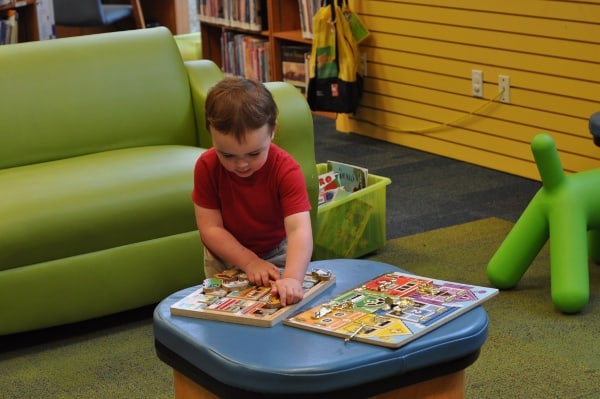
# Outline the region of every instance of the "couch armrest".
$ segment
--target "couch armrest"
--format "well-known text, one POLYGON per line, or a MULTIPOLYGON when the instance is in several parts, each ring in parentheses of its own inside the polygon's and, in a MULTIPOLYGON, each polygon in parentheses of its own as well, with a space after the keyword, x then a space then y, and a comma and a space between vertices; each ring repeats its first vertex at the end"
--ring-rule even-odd
POLYGON ((206 129, 204 106, 208 91, 219 81, 223 79, 224 75, 217 65, 213 61, 207 60, 193 60, 191 61, 186 61, 185 64, 188 73, 194 106, 195 117, 196 121, 197 141, 198 145, 202 148, 210 148, 213 144, 209 133, 206 129))
POLYGON ((197 60, 202 59, 202 47, 201 36, 199 32, 190 33, 174 35, 175 41, 181 53, 182 57, 184 61, 197 60))

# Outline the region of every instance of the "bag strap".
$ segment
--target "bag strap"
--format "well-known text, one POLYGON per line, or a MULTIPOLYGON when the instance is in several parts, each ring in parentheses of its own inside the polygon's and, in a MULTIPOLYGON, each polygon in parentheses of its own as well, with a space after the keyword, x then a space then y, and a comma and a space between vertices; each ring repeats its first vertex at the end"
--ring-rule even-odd
MULTIPOLYGON (((335 26, 337 22, 337 15, 334 1, 331 1, 330 4, 331 8, 332 20, 332 22, 335 26)), ((337 45, 336 47, 336 53, 337 51, 337 45)), ((336 28, 337 30, 337 27, 336 28)))
POLYGON ((348 2, 348 0, 321 0, 321 7, 331 6, 332 24, 336 24, 337 20, 336 5, 337 2, 337 7, 339 7, 342 11, 347 10, 349 9, 348 2))

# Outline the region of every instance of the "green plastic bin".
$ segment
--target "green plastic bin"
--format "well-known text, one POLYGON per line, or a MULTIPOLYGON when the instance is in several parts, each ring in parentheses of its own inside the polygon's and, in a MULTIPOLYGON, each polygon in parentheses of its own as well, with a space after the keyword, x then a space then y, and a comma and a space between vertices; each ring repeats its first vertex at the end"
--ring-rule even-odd
MULTIPOLYGON (((318 209, 317 226, 313 256, 313 260, 318 260, 342 258, 359 258, 384 246, 386 242, 386 186, 392 182, 389 178, 375 175, 369 173, 367 187, 351 194, 344 198, 321 205, 318 209)), ((318 174, 326 173, 328 168, 326 163, 317 164, 318 174)))

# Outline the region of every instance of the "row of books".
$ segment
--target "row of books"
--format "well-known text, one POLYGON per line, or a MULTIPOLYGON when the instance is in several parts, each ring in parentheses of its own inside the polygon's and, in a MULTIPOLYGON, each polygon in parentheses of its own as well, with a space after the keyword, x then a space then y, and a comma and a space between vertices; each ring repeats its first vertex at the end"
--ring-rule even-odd
POLYGON ((272 76, 270 71, 269 58, 270 46, 268 41, 265 37, 260 37, 224 30, 221 36, 221 45, 222 69, 224 73, 236 75, 264 82, 270 81, 272 76))
POLYGON ((205 22, 243 29, 251 31, 259 31, 269 29, 262 26, 268 20, 262 15, 266 8, 265 0, 197 0, 198 17, 201 22, 205 22))
POLYGON ((8 6, 16 8, 4 9, 0 14, 0 45, 13 44, 18 42, 20 37, 21 41, 40 40, 47 40, 55 38, 55 25, 53 4, 52 0, 35 0, 35 15, 28 11, 22 14, 23 18, 20 22, 17 9, 22 10, 21 7, 26 5, 25 1, 20 0, 18 1, 0 1, 0 6, 8 6), (23 27, 27 27, 31 28, 37 22, 37 30, 36 34, 29 32, 34 29, 22 29, 23 27), (21 34, 19 36, 19 27, 21 21, 21 34))
POLYGON ((306 39, 313 39, 313 17, 319 9, 321 5, 321 0, 298 0, 299 4, 299 12, 301 25, 302 37, 306 39))
POLYGON ((368 183, 368 169, 353 165, 336 161, 327 161, 327 169, 328 171, 319 175, 319 196, 318 205, 320 205, 343 198, 366 187, 368 183))
POLYGON ((309 72, 309 60, 311 52, 311 46, 302 44, 286 44, 281 46, 282 78, 282 80, 291 84, 300 90, 301 93, 305 94, 308 86, 309 72))
MULTIPOLYGON (((268 30, 266 14, 266 0, 197 0, 198 19, 202 22, 210 23, 253 31, 268 30)), ((313 39, 313 17, 321 5, 321 0, 298 0, 302 37, 308 39, 313 39)))
POLYGON ((18 24, 17 15, 15 10, 9 10, 6 18, 0 20, 0 45, 11 44, 18 42, 18 24))

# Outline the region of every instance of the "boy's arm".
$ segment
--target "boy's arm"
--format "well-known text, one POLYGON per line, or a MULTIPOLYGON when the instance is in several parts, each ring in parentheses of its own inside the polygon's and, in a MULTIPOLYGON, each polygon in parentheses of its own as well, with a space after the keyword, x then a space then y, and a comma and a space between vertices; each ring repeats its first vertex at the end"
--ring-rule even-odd
MULTIPOLYGON (((224 228, 220 211, 216 209, 207 209, 194 204, 195 215, 198 228, 203 244, 216 256, 221 259, 246 272, 246 266, 261 260, 256 254, 245 247, 228 231, 224 228)), ((276 277, 279 274, 278 269, 274 266, 273 272, 276 277)))
POLYGON ((310 215, 308 211, 290 215, 284 219, 287 239, 286 265, 283 273, 280 279, 273 284, 273 293, 279 296, 280 301, 283 306, 294 304, 302 300, 304 294, 302 285, 306 271, 312 255, 313 242, 310 215))
POLYGON ((287 239, 286 263, 282 278, 294 278, 302 283, 309 263, 312 256, 313 242, 310 213, 306 211, 287 216, 284 221, 287 239))

